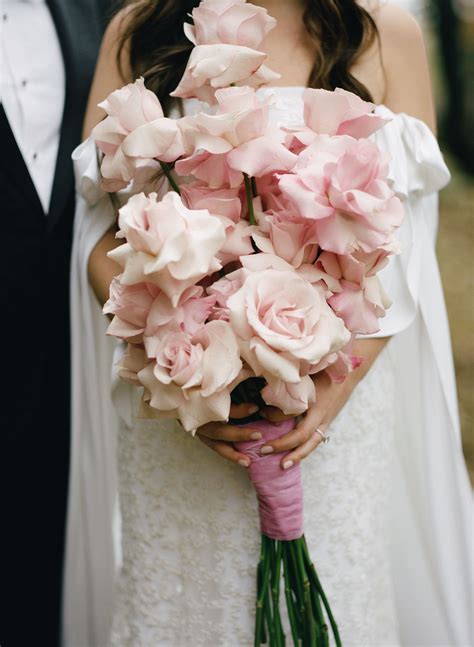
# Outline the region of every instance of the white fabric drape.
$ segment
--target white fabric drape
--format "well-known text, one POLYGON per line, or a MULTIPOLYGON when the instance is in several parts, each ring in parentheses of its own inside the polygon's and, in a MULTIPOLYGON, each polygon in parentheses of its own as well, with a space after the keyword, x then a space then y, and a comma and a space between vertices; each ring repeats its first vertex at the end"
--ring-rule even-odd
MULTIPOLYGON (((375 136, 377 143, 392 155, 391 177, 395 190, 406 199, 407 216, 399 234, 403 250, 382 273, 382 280, 394 303, 376 336, 396 335, 389 345, 396 371, 399 408, 394 479, 392 565, 403 646, 410 647, 467 647, 472 644, 472 494, 462 453, 449 331, 434 247, 437 224, 437 191, 448 182, 449 175, 433 135, 423 122, 403 114, 395 115, 382 105, 377 111, 393 120, 375 136)), ((121 347, 105 336, 106 321, 87 281, 87 260, 94 245, 113 222, 114 214, 109 198, 99 189, 99 174, 95 146, 89 139, 74 154, 79 197, 76 216, 71 291, 73 350, 73 435, 64 601, 64 647, 104 647, 107 643, 113 600, 114 577, 119 564, 120 529, 118 520, 115 443, 119 424, 131 425, 131 388, 112 377, 113 356, 121 347)))

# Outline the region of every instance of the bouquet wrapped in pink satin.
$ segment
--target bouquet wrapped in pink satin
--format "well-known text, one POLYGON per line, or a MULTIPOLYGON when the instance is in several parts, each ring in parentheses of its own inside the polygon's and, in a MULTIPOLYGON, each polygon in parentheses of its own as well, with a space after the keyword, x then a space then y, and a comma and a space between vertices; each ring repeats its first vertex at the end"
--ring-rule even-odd
MULTIPOLYGON (((308 89, 303 93, 302 124, 281 128, 271 119, 272 99, 259 96, 258 87, 279 77, 264 66, 265 55, 257 49, 275 22, 264 9, 239 0, 204 0, 192 13, 193 24, 185 24, 185 33, 194 45, 183 78, 172 95, 179 100, 193 97, 212 105, 203 112, 175 119, 166 118, 157 97, 139 80, 114 92, 101 104, 107 115, 92 133, 103 156, 101 170, 105 189, 115 191, 130 185, 148 188, 131 196, 119 212, 117 237, 124 242, 109 254, 124 270, 113 282, 104 312, 114 316, 107 332, 127 342, 127 350, 119 366, 120 377, 142 387, 144 407, 155 417, 177 419, 188 433, 211 421, 228 421, 232 401, 244 400, 257 384, 257 400, 297 417, 317 398, 313 376, 323 370, 339 382, 361 362, 350 353, 353 336, 375 332, 390 303, 377 275, 398 248, 393 235, 402 222, 403 210, 388 181, 388 159, 368 137, 385 124, 369 103, 348 92, 308 89)), ((307 550, 302 523, 302 490, 299 464, 282 471, 279 456, 262 456, 258 449, 265 442, 292 430, 296 418, 275 426, 263 420, 251 423, 261 429, 264 439, 238 447, 252 458, 249 471, 258 495, 263 547, 258 572, 255 644, 283 645, 285 640, 279 605, 280 580, 283 576, 291 634, 295 645, 329 645, 329 625, 339 645, 337 626, 307 550)))

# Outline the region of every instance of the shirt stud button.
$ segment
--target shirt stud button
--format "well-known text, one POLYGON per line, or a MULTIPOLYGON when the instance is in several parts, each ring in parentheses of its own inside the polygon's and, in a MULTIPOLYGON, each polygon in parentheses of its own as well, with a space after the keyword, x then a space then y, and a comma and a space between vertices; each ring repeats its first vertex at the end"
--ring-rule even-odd
POLYGON ((25 79, 21 81, 21 83, 22 87, 26 87, 27 84, 27 80, 25 79))
POLYGON ((36 160, 38 155, 36 152, 33 154, 33 160, 36 160))

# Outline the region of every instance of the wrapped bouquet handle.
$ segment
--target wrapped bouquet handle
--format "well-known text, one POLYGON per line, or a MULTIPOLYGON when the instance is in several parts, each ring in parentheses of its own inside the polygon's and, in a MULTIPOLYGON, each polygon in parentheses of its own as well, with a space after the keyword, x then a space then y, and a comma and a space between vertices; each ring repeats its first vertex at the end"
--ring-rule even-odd
POLYGON ((256 428, 263 434, 260 441, 248 441, 237 443, 236 447, 252 459, 249 469, 249 476, 257 492, 262 539, 260 557, 257 572, 257 596, 254 647, 267 643, 272 647, 284 647, 285 637, 280 610, 280 583, 283 575, 285 597, 294 647, 329 647, 329 625, 337 647, 341 645, 338 629, 309 553, 303 531, 303 491, 301 479, 301 468, 299 463, 286 470, 281 469, 282 454, 261 455, 260 448, 265 444, 290 432, 296 426, 295 418, 279 423, 272 423, 262 420, 251 423, 252 428, 256 428))

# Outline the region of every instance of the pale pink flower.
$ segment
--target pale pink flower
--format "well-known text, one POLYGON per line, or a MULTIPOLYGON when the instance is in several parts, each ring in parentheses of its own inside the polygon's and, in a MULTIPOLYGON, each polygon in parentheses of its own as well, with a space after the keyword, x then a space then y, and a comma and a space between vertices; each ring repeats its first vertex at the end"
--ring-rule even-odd
POLYGON ((340 383, 344 381, 348 375, 360 366, 363 362, 363 358, 354 355, 352 350, 354 339, 354 335, 352 335, 351 339, 347 345, 336 353, 337 357, 336 361, 332 363, 326 368, 326 372, 333 382, 340 383))
POLYGON ((144 331, 144 344, 149 355, 153 356, 160 337, 169 332, 182 332, 193 336, 203 327, 213 308, 216 298, 212 296, 203 296, 204 288, 200 286, 194 285, 185 290, 175 307, 164 293, 160 293, 153 301, 146 320, 146 327, 144 331))
POLYGON ((119 213, 119 230, 117 237, 126 237, 127 243, 110 252, 109 256, 124 268, 122 284, 130 284, 142 282, 151 282, 160 287, 171 300, 173 305, 177 304, 184 291, 207 275, 220 269, 221 265, 216 256, 225 241, 225 228, 219 218, 210 215, 207 210, 188 210, 175 192, 168 192, 161 201, 157 201, 156 194, 152 193, 147 197, 142 194, 132 197, 119 213))
POLYGON ((226 88, 232 85, 250 85, 254 87, 277 80, 280 75, 274 73, 263 65, 266 54, 250 48, 238 45, 221 43, 208 45, 197 45, 191 52, 185 72, 176 89, 170 94, 174 97, 185 98, 195 97, 210 104, 215 103, 215 91, 220 88, 226 88))
MULTIPOLYGON (((346 344, 350 336, 341 319, 337 318, 327 304, 323 289, 317 285, 313 285, 301 277, 294 271, 268 270, 248 273, 241 288, 227 300, 231 324, 237 337, 242 357, 256 374, 264 377, 270 385, 277 380, 298 384, 308 365, 317 365, 327 354, 335 352, 346 344)), ((302 413, 302 408, 297 411, 284 411, 288 413, 302 413)))
POLYGON ((380 282, 377 272, 388 263, 388 251, 378 250, 369 254, 357 252, 350 256, 340 256, 327 252, 323 252, 316 262, 318 266, 340 281, 341 290, 328 298, 328 303, 337 315, 342 318, 347 328, 353 333, 366 334, 377 332, 380 328, 379 319, 385 315, 385 311, 391 303, 380 282))
POLYGON ((180 187, 182 200, 187 207, 191 209, 206 209, 213 215, 221 215, 237 223, 240 217, 242 208, 242 204, 239 196, 240 192, 240 187, 216 189, 210 189, 209 186, 198 182, 185 184, 180 187))
POLYGON ((190 209, 206 209, 213 215, 220 219, 225 228, 226 239, 217 256, 223 266, 240 258, 240 256, 252 253, 251 232, 246 221, 240 221, 240 216, 242 207, 239 195, 239 188, 213 190, 206 186, 191 184, 182 186, 181 193, 183 201, 190 209))
MULTIPOLYGON (((260 103, 252 88, 232 87, 216 91, 218 106, 216 114, 201 113, 187 119, 185 135, 187 147, 193 150, 195 155, 203 151, 217 155, 227 154, 226 161, 232 169, 258 177, 272 172, 290 170, 296 163, 296 156, 287 149, 284 144, 285 134, 280 129, 269 126, 269 117, 270 99, 260 103)), ((178 169, 181 174, 182 162, 178 169)))
POLYGON ((243 46, 255 49, 259 46, 269 31, 275 27, 276 21, 273 17, 269 16, 267 10, 242 0, 202 0, 198 7, 194 8, 192 12, 193 26, 185 22, 184 29, 187 37, 196 45, 224 43, 243 46))
POLYGON ((239 290, 242 286, 244 278, 243 271, 240 269, 226 275, 205 289, 207 293, 216 299, 216 304, 212 310, 211 317, 213 319, 219 319, 229 321, 229 311, 227 307, 227 302, 229 298, 239 290))
POLYGON ((388 120, 380 117, 374 113, 375 104, 363 100, 355 94, 339 88, 334 91, 329 91, 322 89, 307 88, 303 94, 304 110, 304 121, 307 128, 291 128, 285 129, 291 134, 290 141, 294 137, 302 144, 307 146, 312 143, 318 134, 331 135, 348 135, 357 139, 368 137, 383 126, 388 120))
POLYGON ((107 334, 124 339, 136 338, 134 342, 140 341, 146 326, 146 321, 153 302, 160 292, 158 287, 150 283, 141 283, 130 285, 122 285, 119 277, 114 277, 110 287, 110 296, 103 309, 104 314, 113 314, 114 318, 108 327, 107 334))
POLYGON ((293 413, 297 414, 306 412, 310 404, 316 402, 316 392, 314 383, 312 379, 309 375, 303 375, 299 381, 295 383, 291 383, 269 377, 269 381, 263 389, 261 393, 264 400, 268 405, 274 406, 286 413, 293 413))
POLYGON ((143 79, 139 78, 133 83, 111 93, 99 106, 107 113, 107 117, 93 128, 92 135, 99 149, 105 155, 100 166, 106 190, 114 191, 124 187, 132 180, 137 171, 137 167, 152 164, 151 160, 142 160, 129 157, 123 151, 122 144, 131 132, 143 125, 163 118, 163 111, 159 101, 154 93, 146 89, 143 79))
POLYGON ((283 212, 278 212, 271 215, 266 216, 263 223, 259 221, 259 227, 254 228, 252 237, 261 252, 278 255, 296 268, 305 263, 311 263, 315 261, 318 250, 315 222, 283 212))
POLYGON ((138 164, 139 161, 155 159, 163 162, 170 163, 174 162, 186 153, 185 145, 181 129, 181 120, 173 119, 162 117, 138 127, 129 134, 123 142, 121 147, 124 155, 130 165, 134 163, 138 164))
POLYGON ((242 365, 235 336, 229 324, 223 321, 210 321, 193 336, 183 332, 171 332, 164 335, 155 349, 155 361, 149 364, 139 373, 138 378, 145 388, 145 399, 154 410, 157 417, 178 418, 185 430, 193 432, 200 426, 214 420, 227 420, 231 404, 230 393, 240 374, 242 365))
POLYGON ((301 153, 293 172, 280 177, 279 187, 298 215, 315 221, 318 240, 323 249, 340 254, 349 254, 359 249, 368 253, 387 244, 403 220, 403 206, 390 188, 387 180, 388 170, 388 160, 375 144, 368 140, 356 140, 350 137, 336 137, 318 136, 314 143, 301 153))
POLYGON ((228 164, 226 154, 212 154, 206 151, 202 151, 194 154, 187 158, 178 160, 175 166, 176 173, 180 176, 193 176, 200 181, 205 183, 212 189, 216 189, 224 187, 236 188, 241 186, 243 179, 242 173, 231 168, 228 164))

